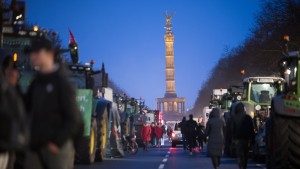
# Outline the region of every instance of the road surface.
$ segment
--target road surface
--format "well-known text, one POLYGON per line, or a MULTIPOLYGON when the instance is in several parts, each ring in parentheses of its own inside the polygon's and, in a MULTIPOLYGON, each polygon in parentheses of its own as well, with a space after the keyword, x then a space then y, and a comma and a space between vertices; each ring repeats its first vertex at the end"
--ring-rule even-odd
MULTIPOLYGON (((192 156, 190 156, 188 151, 184 151, 181 147, 175 148, 171 148, 170 146, 166 146, 163 148, 150 148, 149 152, 144 152, 141 148, 138 153, 139 154, 133 155, 128 154, 123 158, 108 159, 101 163, 97 163, 92 165, 76 165, 75 169, 213 169, 211 161, 206 155, 206 151, 199 152, 192 156)), ((221 160, 221 165, 220 169, 238 169, 236 162, 236 160, 231 158, 223 157, 221 160)), ((264 165, 260 164, 257 164, 252 161, 250 161, 247 169, 264 169, 264 165)))

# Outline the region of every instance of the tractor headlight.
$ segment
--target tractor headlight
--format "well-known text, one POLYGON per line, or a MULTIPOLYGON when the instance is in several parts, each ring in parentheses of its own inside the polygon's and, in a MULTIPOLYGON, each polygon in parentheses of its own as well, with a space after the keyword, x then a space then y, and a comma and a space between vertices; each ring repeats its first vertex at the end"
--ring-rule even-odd
POLYGON ((255 108, 257 111, 261 110, 261 106, 260 105, 256 105, 258 106, 255 106, 255 108))

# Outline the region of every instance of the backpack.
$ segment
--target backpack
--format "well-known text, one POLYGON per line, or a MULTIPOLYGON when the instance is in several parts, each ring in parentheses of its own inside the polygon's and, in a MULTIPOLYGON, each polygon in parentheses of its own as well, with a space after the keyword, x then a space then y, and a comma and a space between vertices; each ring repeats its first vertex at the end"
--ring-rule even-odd
POLYGON ((29 133, 28 126, 25 120, 25 110, 20 97, 14 89, 6 82, 0 77, 0 152, 13 151, 23 150, 28 144, 29 137, 29 133))

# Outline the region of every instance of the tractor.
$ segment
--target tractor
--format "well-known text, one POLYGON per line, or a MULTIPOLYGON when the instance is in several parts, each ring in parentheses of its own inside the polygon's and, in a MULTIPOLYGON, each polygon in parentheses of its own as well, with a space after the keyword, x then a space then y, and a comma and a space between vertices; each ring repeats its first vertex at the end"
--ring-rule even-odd
POLYGON ((279 64, 281 71, 282 77, 284 77, 286 81, 285 83, 285 87, 281 95, 273 98, 272 100, 270 117, 267 123, 267 149, 268 153, 267 162, 267 169, 285 169, 300 168, 300 153, 299 149, 300 145, 300 79, 299 73, 300 69, 300 54, 299 50, 298 45, 293 45, 296 46, 293 51, 289 51, 288 47, 292 48, 293 44, 289 42, 289 37, 285 35, 284 40, 285 40, 284 47, 285 51, 283 52, 285 56, 281 60, 279 64))

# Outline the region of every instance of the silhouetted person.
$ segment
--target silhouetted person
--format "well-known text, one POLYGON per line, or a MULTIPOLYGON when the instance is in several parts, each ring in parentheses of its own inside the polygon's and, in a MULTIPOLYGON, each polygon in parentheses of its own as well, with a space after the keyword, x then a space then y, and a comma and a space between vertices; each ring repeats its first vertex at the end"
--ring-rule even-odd
POLYGON ((246 169, 248 160, 249 144, 254 142, 254 135, 255 137, 252 119, 249 115, 246 114, 245 109, 243 103, 238 103, 235 107, 235 114, 233 117, 232 129, 233 137, 233 141, 235 142, 236 148, 236 153, 237 157, 238 165, 240 169, 246 169))
POLYGON ((223 153, 224 143, 225 142, 224 137, 225 130, 226 124, 224 120, 220 115, 220 109, 214 107, 210 114, 211 116, 208 121, 206 127, 206 134, 208 137, 208 146, 207 148, 208 152, 208 156, 210 156, 212 160, 213 165, 215 169, 219 169, 220 165, 220 159, 223 153))
POLYGON ((186 149, 186 145, 187 139, 186 140, 187 126, 186 122, 187 123, 186 117, 183 117, 182 121, 178 124, 179 129, 180 128, 182 136, 183 144, 183 148, 186 149))
POLYGON ((197 127, 197 138, 199 145, 200 150, 203 149, 204 145, 205 137, 205 129, 204 124, 203 126, 200 122, 197 127))
POLYGON ((195 148, 196 144, 196 138, 197 134, 196 132, 197 126, 197 122, 193 120, 193 115, 189 115, 189 119, 186 123, 187 130, 186 133, 186 137, 188 141, 190 154, 191 156, 194 148, 195 148))

